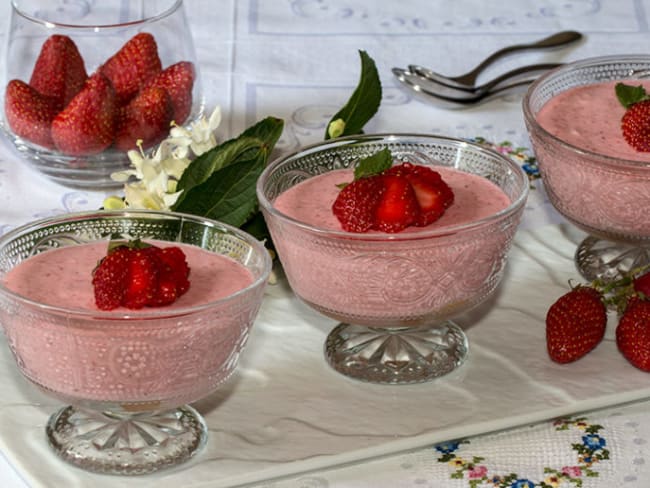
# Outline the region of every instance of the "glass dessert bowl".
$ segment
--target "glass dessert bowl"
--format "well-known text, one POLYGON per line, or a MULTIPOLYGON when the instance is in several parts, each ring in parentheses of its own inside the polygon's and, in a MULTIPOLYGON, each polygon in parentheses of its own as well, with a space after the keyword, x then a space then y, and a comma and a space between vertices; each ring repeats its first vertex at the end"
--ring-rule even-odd
MULTIPOLYGON (((182 463, 197 453, 206 442, 207 429, 201 415, 188 404, 213 393, 233 373, 259 308, 271 267, 269 253, 260 242, 239 230, 214 221, 184 214, 136 211, 104 212, 64 215, 31 223, 5 234, 0 240, 0 319, 7 341, 22 374, 42 391, 67 405, 51 416, 46 426, 47 441, 57 454, 70 463, 87 470, 112 474, 144 474, 182 463), (190 266, 190 289, 172 305, 131 310, 123 307, 104 312, 94 306, 90 276, 94 255, 83 252, 94 245, 105 254, 107 241, 114 236, 154 240, 160 245, 184 246, 190 266), (38 273, 26 267, 48 258, 62 262, 65 253, 75 261, 92 265, 77 272, 88 278, 87 287, 71 298, 75 285, 62 285, 64 292, 50 289, 46 303, 37 292, 38 273), (20 293, 20 270, 29 277, 31 293, 20 293), (56 305, 74 299, 78 306, 56 305), (215 275, 224 277, 222 282, 215 281, 215 275), (238 271, 227 275, 229 268, 238 271)), ((64 281, 76 270, 67 268, 60 273, 64 281)))
POLYGON ((630 270, 650 262, 650 225, 647 218, 650 212, 650 153, 637 152, 625 141, 621 131, 621 119, 625 110, 616 99, 614 84, 618 81, 637 86, 650 72, 650 56, 630 55, 598 57, 574 62, 544 75, 531 85, 523 101, 524 117, 549 200, 562 216, 589 235, 578 246, 575 256, 576 267, 586 279, 613 280, 630 270), (598 89, 602 84, 604 91, 599 93, 597 103, 584 101, 583 105, 592 105, 594 112, 590 115, 573 112, 566 127, 551 128, 550 122, 539 121, 542 110, 556 110, 556 118, 562 114, 551 104, 582 90, 598 89), (585 134, 585 121, 600 128, 585 134), (577 142, 570 138, 577 136, 583 139, 577 142))
POLYGON ((58 183, 73 187, 96 189, 120 186, 109 177, 114 172, 128 168, 130 164, 126 154, 129 149, 138 149, 138 140, 145 151, 169 134, 170 123, 188 124, 203 114, 204 103, 195 52, 182 0, 160 0, 153 2, 125 2, 114 0, 99 2, 71 2, 36 0, 12 0, 9 28, 7 33, 1 83, 2 109, 1 127, 20 155, 36 169, 58 183))
MULTIPOLYGON (((427 381, 450 372, 462 364, 468 352, 467 337, 462 329, 448 319, 472 308, 485 300, 494 292, 502 277, 508 252, 522 214, 528 192, 528 180, 519 166, 500 154, 471 143, 445 137, 403 134, 389 135, 380 134, 341 138, 309 147, 269 164, 257 182, 258 199, 289 284, 300 299, 321 313, 340 322, 328 335, 325 346, 326 359, 334 369, 349 377, 378 384, 403 384, 427 381), (502 210, 475 221, 402 231, 398 233, 354 233, 298 220, 277 208, 278 197, 299 184, 340 169, 351 168, 360 160, 388 148, 395 164, 404 162, 456 169, 459 174, 477 175, 476 180, 487 180, 508 202, 502 210)), ((331 200, 322 204, 322 212, 331 214, 331 200)), ((305 197, 321 202, 314 192, 305 197)), ((454 206, 462 204, 458 193, 454 206)))

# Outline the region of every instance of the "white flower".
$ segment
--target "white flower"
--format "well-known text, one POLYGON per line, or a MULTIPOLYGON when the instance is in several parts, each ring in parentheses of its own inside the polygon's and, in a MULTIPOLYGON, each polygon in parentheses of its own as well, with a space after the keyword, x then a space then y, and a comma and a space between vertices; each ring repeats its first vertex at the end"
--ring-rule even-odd
MULTIPOLYGON (((138 141, 139 150, 131 150, 127 153, 133 168, 111 174, 113 180, 125 183, 124 188, 125 197, 123 206, 136 209, 170 210, 182 192, 176 190, 178 180, 194 158, 215 147, 217 143, 214 132, 221 122, 221 109, 217 106, 207 121, 204 116, 191 123, 189 128, 173 125, 168 138, 162 141, 150 155, 145 154, 141 146, 142 141, 138 141)), ((119 208, 118 198, 109 196, 104 203, 104 208, 119 208)))

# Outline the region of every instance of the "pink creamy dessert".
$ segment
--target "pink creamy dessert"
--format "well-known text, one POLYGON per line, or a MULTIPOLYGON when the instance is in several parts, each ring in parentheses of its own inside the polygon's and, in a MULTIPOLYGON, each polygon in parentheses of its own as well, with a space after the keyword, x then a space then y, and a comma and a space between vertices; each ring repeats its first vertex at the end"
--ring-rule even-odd
POLYGON ((497 230, 487 225, 477 225, 475 229, 458 232, 456 227, 486 219, 507 208, 513 202, 498 186, 480 176, 437 165, 436 169, 455 193, 454 203, 439 220, 426 227, 410 227, 401 233, 389 234, 374 232, 362 234, 348 233, 346 238, 331 208, 339 190, 336 185, 353 180, 351 170, 335 170, 305 180, 281 193, 273 203, 275 209, 294 219, 320 229, 313 233, 294 226, 273 223, 271 229, 286 272, 293 290, 304 300, 318 310, 338 319, 366 325, 414 325, 436 318, 444 318, 483 300, 485 290, 491 290, 500 277, 502 261, 515 228, 497 230))
MULTIPOLYGON (((646 217, 650 212, 650 153, 639 152, 627 144, 621 132, 621 119, 625 110, 616 97, 615 80, 569 88, 555 95, 542 106, 536 114, 527 115, 527 124, 533 147, 539 162, 546 189, 553 204, 564 216, 589 233, 609 239, 630 241, 647 239, 650 235, 650 226, 646 217)), ((650 92, 650 82, 626 79, 620 81, 633 86, 643 85, 650 92)), ((535 97, 534 92, 527 97, 535 97)))
POLYGON ((77 314, 63 311, 34 312, 33 320, 13 319, 11 314, 6 314, 2 319, 10 345, 22 364, 23 373, 35 383, 65 400, 115 402, 123 409, 136 409, 183 403, 197 399, 218 380, 223 364, 232 358, 234 341, 239 343, 243 321, 236 303, 226 307, 206 307, 205 311, 179 312, 225 298, 248 286, 254 281, 251 272, 233 259, 186 244, 178 244, 185 252, 190 269, 190 290, 170 306, 137 310, 118 309, 108 313, 96 309, 91 281, 91 270, 106 252, 107 242, 95 242, 47 251, 26 259, 9 271, 2 281, 6 288, 29 299, 63 309, 76 309, 77 314))

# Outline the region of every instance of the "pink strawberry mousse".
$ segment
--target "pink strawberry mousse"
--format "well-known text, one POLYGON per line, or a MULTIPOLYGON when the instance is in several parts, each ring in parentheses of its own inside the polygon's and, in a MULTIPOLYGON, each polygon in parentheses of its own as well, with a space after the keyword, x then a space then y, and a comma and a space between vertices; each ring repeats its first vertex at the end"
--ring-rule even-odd
POLYGON ((331 209, 339 190, 338 184, 353 181, 351 170, 336 170, 307 179, 280 194, 274 202, 275 209, 298 221, 320 229, 316 231, 305 231, 301 227, 272 222, 271 230, 291 286, 297 295, 317 309, 337 319, 367 325, 417 325, 420 321, 446 317, 477 303, 498 283, 509 240, 514 232, 514 225, 498 230, 487 223, 474 229, 460 231, 459 226, 489 218, 511 205, 509 198, 498 186, 479 176, 445 167, 436 167, 455 194, 454 203, 439 220, 426 227, 410 227, 401 233, 391 234, 372 232, 364 234, 344 233, 331 209))
MULTIPOLYGON (((550 137, 529 124, 529 131, 545 182, 545 187, 555 207, 566 217, 589 232, 610 239, 637 240, 650 238, 650 228, 646 218, 650 211, 650 169, 646 166, 650 161, 650 153, 639 152, 627 144, 622 134, 621 119, 625 110, 616 97, 615 90, 616 80, 571 88, 557 94, 546 103, 535 116, 536 122, 557 140, 550 137)), ((626 84, 637 86, 641 84, 650 92, 650 81, 622 80, 626 84)))
POLYGON ((175 405, 197 399, 204 391, 223 379, 219 377, 221 366, 236 354, 242 338, 241 328, 247 324, 241 314, 246 307, 235 302, 228 307, 211 307, 176 314, 181 310, 202 306, 229 296, 253 283, 253 276, 245 267, 232 259, 191 245, 178 244, 184 251, 191 270, 189 291, 170 306, 137 310, 120 309, 110 312, 101 312, 95 305, 90 273, 106 251, 106 241, 74 246, 68 246, 35 255, 18 264, 2 280, 6 288, 33 301, 62 309, 76 309, 77 313, 59 311, 35 310, 28 321, 22 313, 18 319, 7 313, 2 319, 9 342, 25 375, 35 383, 67 401, 77 400, 119 402, 119 407, 137 409, 139 405, 162 406, 169 400, 175 405))

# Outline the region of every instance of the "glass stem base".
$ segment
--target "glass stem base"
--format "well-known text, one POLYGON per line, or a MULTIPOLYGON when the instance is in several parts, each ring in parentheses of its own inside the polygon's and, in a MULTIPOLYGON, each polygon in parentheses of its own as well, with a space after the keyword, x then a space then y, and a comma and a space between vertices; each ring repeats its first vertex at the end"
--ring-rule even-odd
POLYGON ((578 271, 586 280, 591 281, 598 279, 607 282, 618 279, 630 271, 644 265, 650 264, 650 247, 646 246, 610 241, 593 236, 588 236, 579 245, 575 254, 575 261, 578 271))
POLYGON ((108 474, 127 475, 136 475, 150 473, 177 465, 186 461, 199 451, 204 445, 207 437, 207 428, 201 415, 189 406, 183 406, 176 409, 162 412, 152 412, 128 414, 87 410, 71 406, 67 406, 51 416, 46 426, 46 433, 49 444, 59 456, 69 463, 86 470, 108 474))
POLYGON ((348 324, 340 324, 331 331, 326 340, 325 353, 328 362, 337 371, 345 376, 370 383, 385 384, 407 384, 424 382, 449 373, 462 364, 467 356, 468 346, 467 338, 462 329, 452 322, 447 321, 433 325, 413 327, 379 328, 348 324))

